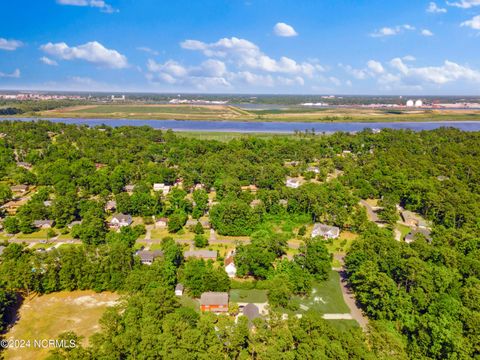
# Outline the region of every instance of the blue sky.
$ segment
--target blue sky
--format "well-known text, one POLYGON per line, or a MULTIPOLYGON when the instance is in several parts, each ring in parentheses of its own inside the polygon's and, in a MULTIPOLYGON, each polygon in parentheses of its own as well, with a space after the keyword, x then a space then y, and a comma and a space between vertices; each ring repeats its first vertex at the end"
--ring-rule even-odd
POLYGON ((0 89, 175 92, 329 94, 440 94, 478 95, 480 86, 480 0, 425 1, 335 0, 205 0, 201 1, 123 0, 21 0, 1 2, 0 8, 3 15, 0 24, 0 89))

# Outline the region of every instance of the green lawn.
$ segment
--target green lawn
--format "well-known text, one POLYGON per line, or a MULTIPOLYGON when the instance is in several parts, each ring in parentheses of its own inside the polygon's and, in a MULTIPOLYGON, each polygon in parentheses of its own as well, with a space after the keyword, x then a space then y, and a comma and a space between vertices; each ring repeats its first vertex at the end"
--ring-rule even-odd
POLYGON ((200 305, 199 301, 185 294, 179 298, 180 300, 180 304, 185 307, 189 307, 192 308, 197 311, 200 311, 200 305))
POLYGON ((211 107, 175 105, 171 106, 156 106, 134 105, 100 105, 98 106, 80 109, 75 109, 74 112, 81 113, 96 113, 100 114, 121 113, 138 113, 142 114, 159 113, 177 113, 200 114, 216 114, 227 111, 229 110, 224 107, 219 107, 217 108, 211 107))
POLYGON ((396 228, 401 232, 401 239, 402 241, 409 232, 410 234, 411 228, 405 225, 400 224, 396 224, 396 228))
POLYGON ((18 239, 23 239, 27 240, 34 239, 38 239, 42 240, 43 239, 47 240, 47 235, 48 229, 41 229, 41 230, 34 232, 30 234, 26 234, 22 233, 17 234, 16 237, 18 239))
POLYGON ((331 241, 327 241, 326 244, 327 249, 332 253, 346 253, 349 249, 351 245, 358 235, 350 232, 342 232, 338 238, 331 241))
POLYGON ((48 244, 44 244, 38 243, 33 246, 33 249, 47 249, 53 246, 55 245, 52 243, 48 244))
POLYGON ((267 296, 267 290, 263 290, 253 289, 249 290, 239 289, 231 289, 230 292, 230 301, 237 303, 241 302, 252 303, 264 303, 268 301, 267 296))
POLYGON ((341 331, 346 331, 353 328, 359 328, 359 326, 356 320, 327 320, 329 323, 330 324, 338 330, 341 331))
POLYGON ((70 233, 66 233, 68 234, 61 234, 57 237, 57 241, 74 240, 72 236, 71 237, 70 233))
POLYGON ((223 142, 227 142, 233 139, 248 137, 262 138, 267 140, 276 137, 288 137, 292 138, 294 134, 256 133, 228 132, 218 132, 196 131, 177 131, 175 135, 179 136, 204 140, 214 140, 223 142))
POLYGON ((350 310, 344 301, 340 286, 340 279, 339 274, 335 271, 331 271, 329 275, 329 279, 323 282, 314 283, 311 295, 306 298, 298 297, 294 297, 293 301, 299 304, 300 308, 297 313, 302 313, 310 309, 312 309, 321 313, 350 313, 350 310))

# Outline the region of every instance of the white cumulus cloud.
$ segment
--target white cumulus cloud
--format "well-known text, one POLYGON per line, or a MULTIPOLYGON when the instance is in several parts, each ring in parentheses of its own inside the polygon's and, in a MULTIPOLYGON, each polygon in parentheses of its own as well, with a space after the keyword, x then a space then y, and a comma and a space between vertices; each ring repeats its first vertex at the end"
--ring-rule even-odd
POLYGON ((462 1, 448 2, 447 0, 447 4, 450 6, 466 9, 472 8, 473 7, 480 6, 480 0, 460 0, 462 1))
POLYGON ((4 38, 0 38, 0 49, 4 50, 13 51, 22 46, 23 46, 23 43, 22 42, 18 40, 14 40, 10 39, 10 40, 4 38))
POLYGON ((210 57, 225 59, 236 64, 238 67, 253 70, 263 71, 273 73, 295 74, 313 77, 316 73, 324 71, 324 68, 316 62, 304 62, 300 63, 290 58, 283 56, 278 59, 274 59, 263 53, 258 46, 247 40, 234 37, 230 38, 223 38, 214 43, 206 43, 196 40, 187 40, 181 43, 181 47, 188 50, 198 51, 202 52, 205 56, 210 57))
POLYGON ((12 73, 6 73, 0 72, 0 78, 19 78, 21 74, 20 70, 19 69, 15 69, 12 73))
POLYGON ((82 45, 69 47, 65 42, 57 43, 52 43, 50 42, 41 46, 41 50, 50 55, 63 60, 77 60, 75 59, 83 60, 114 69, 120 69, 128 66, 127 58, 115 50, 106 48, 96 40, 82 45))
POLYGON ((379 62, 374 60, 369 60, 367 63, 367 67, 372 71, 377 74, 381 74, 385 72, 383 65, 379 62))
POLYGON ((399 35, 405 31, 411 31, 416 30, 414 26, 407 24, 403 24, 405 25, 400 25, 393 27, 384 27, 378 30, 377 30, 370 34, 371 37, 383 37, 399 35))
POLYGON ((282 22, 280 22, 275 25, 273 29, 275 34, 278 36, 283 37, 293 37, 298 35, 298 34, 292 26, 282 22))
POLYGON ((441 66, 416 67, 405 64, 402 59, 398 58, 390 60, 390 65, 399 72, 399 73, 404 80, 412 83, 419 83, 424 82, 438 84, 439 85, 459 80, 464 80, 474 82, 480 82, 480 72, 467 66, 460 65, 454 62, 446 60, 441 66))
POLYGON ((475 30, 480 30, 480 15, 478 15, 469 20, 462 23, 461 24, 462 27, 469 27, 475 30))
POLYGON ((40 58, 40 61, 45 64, 48 65, 52 66, 56 66, 59 64, 56 61, 44 56, 40 58))
POLYGON ((102 0, 57 0, 57 3, 60 5, 78 6, 83 7, 91 7, 98 8, 103 12, 107 13, 111 13, 118 12, 118 10, 113 8, 113 7, 102 0))
POLYGON ((137 50, 148 53, 154 55, 159 55, 159 52, 148 47, 144 46, 139 46, 141 47, 137 47, 137 50))
POLYGON ((183 85, 194 86, 198 89, 205 90, 207 86, 212 86, 229 87, 230 84, 226 78, 227 74, 226 65, 221 61, 212 59, 208 59, 198 66, 194 67, 187 67, 173 60, 169 60, 164 63, 158 63, 151 59, 149 59, 147 63, 147 78, 153 82, 163 82, 172 85, 183 85))
POLYGON ((447 9, 445 8, 441 8, 434 2, 430 2, 428 6, 426 11, 430 13, 446 13, 447 11, 447 9))
POLYGON ((433 32, 427 29, 422 29, 421 32, 422 35, 424 36, 431 37, 429 36, 434 36, 433 32))

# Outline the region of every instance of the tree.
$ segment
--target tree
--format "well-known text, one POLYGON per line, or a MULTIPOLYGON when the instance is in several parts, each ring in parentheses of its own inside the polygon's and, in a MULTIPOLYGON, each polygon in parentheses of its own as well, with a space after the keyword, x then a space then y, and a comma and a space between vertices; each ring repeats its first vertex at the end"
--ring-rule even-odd
POLYGON ((304 236, 306 233, 306 227, 307 226, 303 225, 299 228, 298 233, 299 236, 304 236))
POLYGON ((193 230, 195 234, 199 235, 204 234, 204 230, 203 225, 199 222, 201 221, 197 221, 197 223, 195 225, 193 230))
POLYGON ((168 231, 171 233, 175 233, 181 230, 183 227, 187 219, 187 214, 181 210, 177 210, 169 217, 168 222, 168 231))
POLYGON ((195 247, 200 248, 204 248, 208 246, 208 240, 204 235, 200 234, 196 234, 194 238, 194 241, 195 247))
POLYGON ((195 219, 197 219, 204 215, 208 207, 208 195, 206 191, 201 189, 199 190, 195 190, 192 195, 193 195, 193 200, 195 204, 194 208, 193 209, 193 214, 192 214, 195 219))
POLYGON ((3 204, 8 201, 12 199, 13 195, 13 194, 10 188, 7 184, 0 184, 0 204, 3 204))
POLYGON ((295 260, 299 265, 303 267, 318 280, 326 280, 331 269, 331 259, 332 257, 328 252, 323 240, 317 237, 306 241, 306 245, 301 246, 300 251, 301 255, 296 255, 295 260))
POLYGON ((230 286, 230 279, 223 268, 215 268, 211 261, 206 262, 201 259, 190 259, 185 263, 181 273, 180 279, 190 294, 195 297, 199 297, 203 292, 212 291, 228 291, 230 286))
POLYGON ((259 223, 259 219, 250 206, 241 200, 224 200, 219 204, 214 206, 210 211, 210 218, 214 228, 222 235, 237 236, 242 236, 249 235, 257 225, 259 223))
POLYGON ((280 307, 287 308, 288 304, 293 293, 289 286, 289 280, 286 274, 279 274, 272 278, 269 282, 268 292, 268 296, 269 304, 273 307, 280 307))
POLYGON ((6 232, 11 234, 15 234, 19 232, 20 230, 19 221, 17 217, 13 216, 7 216, 4 221, 3 224, 4 227, 6 232))
POLYGON ((172 263, 175 267, 179 267, 184 262, 183 252, 180 244, 177 244, 172 237, 164 237, 161 242, 161 248, 164 254, 165 261, 172 263))

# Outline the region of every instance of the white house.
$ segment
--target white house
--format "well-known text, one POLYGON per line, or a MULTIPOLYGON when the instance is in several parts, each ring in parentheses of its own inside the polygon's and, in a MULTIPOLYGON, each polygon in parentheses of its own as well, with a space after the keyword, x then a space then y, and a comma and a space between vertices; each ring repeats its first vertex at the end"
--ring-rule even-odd
POLYGON ((131 225, 133 221, 132 217, 130 215, 118 214, 114 214, 110 223, 111 225, 115 227, 122 227, 131 225))
POLYGON ((236 276, 237 270, 235 265, 233 256, 230 256, 226 258, 224 262, 225 266, 225 270, 227 274, 230 278, 234 278, 236 276))
POLYGON ((320 173, 320 169, 318 167, 314 166, 311 166, 307 168, 307 172, 313 172, 317 174, 318 174, 320 173))
POLYGON ((166 195, 168 194, 170 190, 170 186, 166 185, 163 183, 154 183, 153 186, 153 190, 157 192, 160 191, 164 194, 162 195, 166 195))
POLYGON ((168 219, 166 218, 157 218, 155 222, 155 228, 166 228, 168 224, 168 219))
POLYGON ((301 185, 300 180, 301 179, 295 178, 287 178, 286 182, 286 186, 290 188, 297 188, 301 185))
POLYGON ((338 238, 340 233, 340 229, 338 227, 332 226, 327 225, 319 223, 316 223, 312 231, 311 236, 312 238, 320 236, 325 238, 326 239, 333 239, 338 238))

